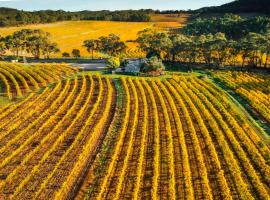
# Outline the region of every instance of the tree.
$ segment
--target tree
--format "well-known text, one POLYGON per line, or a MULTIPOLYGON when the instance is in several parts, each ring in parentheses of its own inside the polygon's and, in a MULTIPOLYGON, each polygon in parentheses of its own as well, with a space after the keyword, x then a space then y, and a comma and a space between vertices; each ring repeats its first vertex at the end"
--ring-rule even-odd
POLYGON ((39 59, 42 52, 47 44, 50 43, 49 40, 49 38, 50 34, 39 29, 35 29, 37 30, 31 30, 29 37, 28 35, 27 46, 27 51, 33 55, 36 59, 39 59))
POLYGON ((27 14, 23 12, 21 12, 17 13, 17 15, 15 17, 16 21, 21 24, 27 24, 28 22, 28 18, 27 14))
POLYGON ((241 51, 241 44, 238 42, 234 40, 228 40, 227 42, 227 46, 229 49, 229 60, 228 62, 234 66, 236 66, 238 56, 240 55, 241 51))
POLYGON ((139 43, 139 47, 145 52, 146 52, 148 58, 153 56, 157 56, 159 58, 165 57, 167 53, 168 54, 169 49, 171 49, 173 45, 173 44, 168 34, 167 33, 163 33, 152 31, 148 29, 144 30, 146 31, 139 32, 139 36, 137 40, 135 40, 139 43))
POLYGON ((66 57, 66 58, 70 57, 70 54, 66 52, 64 52, 63 54, 62 52, 62 57, 66 57))
POLYGON ((202 35, 196 38, 198 42, 198 50, 199 52, 206 64, 210 65, 212 61, 212 59, 213 47, 211 42, 213 41, 213 34, 209 33, 211 34, 203 35, 202 35))
POLYGON ((119 36, 118 36, 114 34, 110 34, 109 36, 105 37, 104 36, 100 37, 98 42, 97 43, 98 49, 103 52, 110 55, 111 56, 117 56, 119 54, 124 53, 127 48, 125 42, 121 41, 119 36))
POLYGON ((263 56, 265 56, 265 61, 264 65, 265 69, 267 67, 270 54, 270 31, 266 33, 261 35, 259 42, 261 53, 260 66, 262 66, 263 62, 263 56))
POLYGON ((270 54, 270 30, 269 32, 265 34, 266 39, 267 41, 264 47, 265 49, 266 60, 265 63, 264 67, 267 67, 270 54))
POLYGON ((51 54, 53 53, 57 53, 61 51, 60 50, 57 45, 56 43, 54 43, 48 42, 44 44, 43 50, 44 56, 45 54, 48 59, 49 59, 51 54))
POLYGON ((262 38, 263 37, 259 34, 255 33, 249 33, 248 35, 240 40, 241 46, 242 62, 242 66, 243 68, 248 58, 249 60, 249 65, 254 66, 252 67, 257 67, 258 63, 258 54, 260 50, 260 42, 259 42, 262 38))
POLYGON ((108 67, 111 68, 115 69, 116 68, 120 67, 121 61, 120 63, 120 58, 118 57, 110 57, 107 59, 108 65, 108 67))
POLYGON ((31 53, 36 59, 39 59, 42 54, 49 58, 50 54, 59 52, 59 48, 58 48, 56 43, 52 43, 50 40, 50 34, 39 29, 31 30, 33 29, 22 29, 22 30, 15 32, 11 35, 6 36, 5 41, 5 45, 7 49, 14 53, 16 57, 21 56, 19 55, 24 55, 25 52, 31 53))
POLYGON ((19 56, 19 52, 20 50, 23 46, 23 45, 20 39, 15 37, 15 34, 11 35, 6 36, 5 41, 5 45, 7 49, 8 50, 14 53, 14 54, 17 58, 19 56))
POLYGON ((187 52, 191 49, 189 48, 191 45, 192 41, 191 37, 181 34, 171 35, 172 46, 169 50, 169 56, 171 56, 172 60, 172 61, 176 61, 176 57, 180 54, 180 58, 181 56, 182 60, 184 60, 189 57, 188 56, 189 53, 187 52))
POLYGON ((155 56, 150 58, 145 60, 145 61, 142 65, 140 69, 141 72, 152 74, 156 74, 161 75, 162 73, 165 69, 164 64, 163 66, 162 60, 155 56))
POLYGON ((230 56, 230 47, 228 46, 228 42, 226 37, 224 33, 218 33, 213 36, 213 40, 210 43, 211 47, 212 46, 214 56, 215 64, 216 62, 218 66, 223 66, 223 64, 227 62, 230 56))
POLYGON ((78 58, 80 57, 80 50, 78 49, 73 49, 72 52, 73 57, 78 58))
POLYGON ((88 40, 84 41, 83 47, 85 47, 87 49, 88 53, 92 52, 92 59, 94 59, 94 52, 95 50, 99 50, 99 42, 96 40, 90 39, 92 40, 88 40))
POLYGON ((1 37, 1 34, 0 37, 0 56, 4 54, 5 54, 6 47, 5 44, 4 38, 1 37))

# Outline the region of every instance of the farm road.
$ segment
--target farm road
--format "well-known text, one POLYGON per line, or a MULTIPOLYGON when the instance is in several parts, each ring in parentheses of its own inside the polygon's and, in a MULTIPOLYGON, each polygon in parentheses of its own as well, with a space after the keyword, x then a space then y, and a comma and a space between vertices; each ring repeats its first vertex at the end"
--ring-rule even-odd
POLYGON ((70 63, 71 66, 80 68, 81 70, 88 71, 97 71, 106 69, 106 63, 82 63, 84 64, 78 63, 70 63))

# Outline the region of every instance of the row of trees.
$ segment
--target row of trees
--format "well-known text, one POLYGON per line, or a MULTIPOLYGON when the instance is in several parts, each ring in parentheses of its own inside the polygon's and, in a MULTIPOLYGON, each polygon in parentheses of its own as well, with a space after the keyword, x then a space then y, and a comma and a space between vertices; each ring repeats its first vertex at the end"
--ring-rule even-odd
POLYGON ((219 65, 217 66, 231 65, 235 66, 241 62, 242 66, 252 66, 254 67, 261 66, 267 67, 270 54, 270 33, 261 34, 255 33, 250 33, 244 37, 237 41, 231 39, 227 39, 224 33, 208 34, 203 34, 199 36, 192 36, 180 34, 176 34, 170 35, 166 33, 159 33, 148 30, 143 31, 145 32, 141 32, 137 41, 141 49, 146 52, 148 57, 154 56, 154 55, 166 60, 176 62, 180 62, 193 64, 200 63, 205 63, 208 65, 219 65))
POLYGON ((69 12, 61 10, 55 11, 50 10, 36 11, 30 12, 7 8, 0 8, 0 27, 9 26, 28 24, 47 23, 55 22, 59 21, 80 20, 96 20, 119 21, 124 21, 139 22, 150 21, 150 17, 149 13, 155 12, 151 10, 134 10, 112 11, 106 11, 108 10, 100 11, 91 11, 69 12))
POLYGON ((162 11, 149 9, 131 10, 109 11, 110 10, 94 11, 87 11, 71 12, 60 10, 55 11, 51 10, 47 10, 35 11, 31 12, 8 8, 0 8, 0 27, 9 26, 28 24, 47 23, 55 22, 59 21, 82 20, 95 20, 118 21, 124 21, 139 22, 143 22, 150 21, 151 18, 150 14, 173 14, 188 13, 188 11, 170 10, 162 11))
POLYGON ((120 54, 125 52, 127 48, 127 45, 122 41, 121 40, 119 36, 114 34, 110 34, 109 36, 103 36, 98 39, 92 39, 84 41, 83 46, 84 47, 85 47, 88 52, 92 54, 92 59, 94 56, 94 51, 101 52, 107 54, 111 56, 116 56, 120 54))
POLYGON ((216 65, 220 66, 229 65, 237 65, 259 67, 267 67, 268 65, 270 53, 270 22, 269 18, 257 18, 250 20, 245 20, 238 16, 228 14, 221 18, 204 19, 200 19, 187 25, 180 33, 172 33, 172 34, 156 32, 150 29, 139 32, 139 36, 137 40, 141 49, 146 52, 148 57, 150 57, 154 55, 166 60, 176 62, 180 62, 193 64, 198 63, 204 63, 208 65, 216 65), (238 22, 235 21, 238 21, 245 24, 244 28, 236 29, 238 22))
MULTIPOLYGON (((0 37, 0 55, 4 54, 8 51, 12 53, 15 57, 24 56, 27 54, 32 54, 38 60, 42 55, 46 58, 50 58, 50 55, 60 52, 60 50, 57 45, 57 44, 50 41, 50 34, 39 29, 34 30, 28 29, 23 29, 5 37, 0 37)), ((126 42, 121 41, 120 36, 113 34, 108 35, 110 36, 103 36, 98 39, 92 39, 84 41, 83 45, 86 49, 92 56, 94 59, 94 51, 99 52, 106 54, 110 56, 117 56, 125 52, 127 48, 126 42)), ((73 49, 71 53, 73 57, 80 57, 80 49, 73 49)), ((61 54, 64 57, 70 57, 70 53, 65 52, 61 54)))
POLYGON ((55 53, 60 52, 60 50, 57 45, 57 44, 50 41, 50 34, 39 29, 31 30, 33 29, 22 29, 22 30, 15 32, 11 35, 5 36, 7 37, 1 37, 0 35, 0 54, 4 54, 7 51, 11 52, 17 57, 21 56, 25 56, 26 53, 31 54, 37 59, 39 59, 42 54, 45 58, 49 58, 51 54, 55 53))

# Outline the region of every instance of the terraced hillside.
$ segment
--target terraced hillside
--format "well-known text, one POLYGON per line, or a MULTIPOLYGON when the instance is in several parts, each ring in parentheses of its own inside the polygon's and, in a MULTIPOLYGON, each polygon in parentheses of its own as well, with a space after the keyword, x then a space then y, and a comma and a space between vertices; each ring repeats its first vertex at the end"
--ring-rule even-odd
POLYGON ((107 76, 83 74, 66 78, 49 87, 45 87, 40 93, 29 93, 26 98, 18 103, 0 108, 0 199, 162 199, 270 199, 270 150, 266 143, 263 131, 255 129, 251 121, 238 110, 225 92, 208 80, 193 76, 174 76, 170 78, 132 78, 128 77, 114 78, 107 76))

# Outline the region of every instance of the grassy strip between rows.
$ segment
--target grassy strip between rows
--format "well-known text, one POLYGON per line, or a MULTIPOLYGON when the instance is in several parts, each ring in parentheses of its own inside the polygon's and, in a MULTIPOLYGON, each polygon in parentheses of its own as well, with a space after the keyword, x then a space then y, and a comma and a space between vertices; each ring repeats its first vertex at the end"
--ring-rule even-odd
POLYGON ((111 131, 109 131, 102 146, 101 150, 97 157, 96 164, 97 164, 94 171, 94 180, 87 192, 85 198, 86 200, 91 199, 92 196, 97 189, 100 183, 103 173, 105 170, 107 163, 109 160, 107 159, 108 155, 112 153, 112 150, 121 127, 121 121, 122 117, 121 112, 122 114, 122 109, 124 109, 124 104, 123 100, 124 96, 124 90, 121 82, 120 79, 113 79, 116 89, 117 93, 117 97, 116 112, 113 121, 113 125, 111 131))

